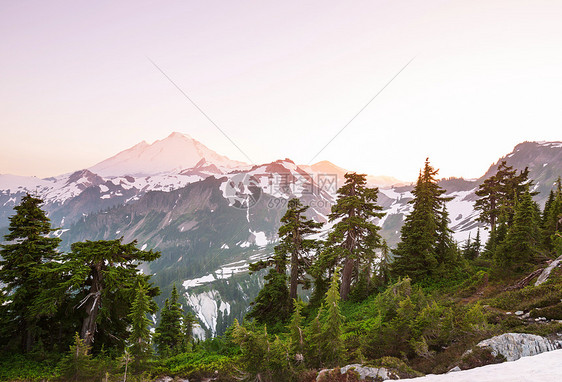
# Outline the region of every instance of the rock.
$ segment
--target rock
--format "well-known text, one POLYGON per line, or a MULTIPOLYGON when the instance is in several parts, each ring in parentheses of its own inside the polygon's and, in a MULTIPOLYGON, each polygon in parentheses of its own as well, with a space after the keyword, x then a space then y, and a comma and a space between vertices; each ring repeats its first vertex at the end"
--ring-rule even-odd
POLYGON ((548 267, 544 269, 542 273, 540 274, 535 283, 535 286, 541 285, 543 283, 547 280, 552 270, 559 265, 562 260, 562 256, 559 256, 558 258, 551 263, 550 263, 548 267))
POLYGON ((367 377, 374 378, 372 379, 378 378, 382 380, 386 380, 391 379, 389 371, 385 368, 379 368, 367 367, 360 364, 350 364, 352 365, 347 365, 341 368, 341 374, 345 374, 348 370, 352 369, 359 374, 361 380, 363 380, 367 377))
POLYGON ((557 340, 553 341, 547 338, 536 335, 523 333, 507 333, 479 342, 476 346, 483 348, 488 348, 491 352, 493 356, 501 355, 506 358, 507 361, 513 361, 526 356, 530 356, 562 348, 562 341, 557 340))
POLYGON ((332 369, 322 369, 318 374, 316 380, 317 382, 322 381, 326 379, 329 373, 332 369))
POLYGON ((520 316, 524 314, 524 312, 520 310, 518 312, 517 310, 514 314, 518 316, 520 316))
POLYGON ((451 373, 461 371, 461 368, 459 366, 455 366, 455 367, 451 369, 446 373, 451 373))

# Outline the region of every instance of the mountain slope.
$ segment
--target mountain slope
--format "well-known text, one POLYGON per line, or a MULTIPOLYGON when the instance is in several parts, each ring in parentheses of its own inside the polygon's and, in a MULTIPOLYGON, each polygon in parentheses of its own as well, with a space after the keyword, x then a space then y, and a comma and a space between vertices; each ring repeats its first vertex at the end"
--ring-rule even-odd
POLYGON ((189 168, 196 167, 203 159, 205 163, 226 169, 247 168, 248 164, 232 160, 215 152, 188 135, 175 132, 164 139, 149 144, 144 141, 105 160, 89 168, 89 170, 104 177, 130 175, 153 175, 161 173, 176 173, 189 168))
POLYGON ((533 180, 536 186, 534 190, 540 193, 535 199, 542 205, 547 198, 550 191, 559 177, 562 177, 562 142, 559 141, 555 142, 524 142, 516 145, 513 151, 507 155, 499 159, 496 163, 492 165, 479 181, 482 182, 486 179, 495 174, 500 163, 504 160, 507 165, 521 171, 528 167, 529 171, 529 178, 533 180))

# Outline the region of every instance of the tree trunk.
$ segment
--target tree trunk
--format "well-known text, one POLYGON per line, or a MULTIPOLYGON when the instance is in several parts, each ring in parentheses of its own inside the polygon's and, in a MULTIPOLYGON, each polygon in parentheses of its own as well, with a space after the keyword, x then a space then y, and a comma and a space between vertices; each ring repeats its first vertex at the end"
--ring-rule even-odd
POLYGON ((84 319, 82 326, 80 335, 86 346, 91 346, 94 341, 94 337, 96 329, 96 322, 97 316, 101 307, 102 278, 101 269, 101 264, 95 264, 92 268, 93 272, 92 279, 92 284, 89 293, 85 298, 85 308, 87 316, 84 319))
POLYGON ((291 304, 293 303, 293 299, 297 298, 298 276, 298 253, 294 250, 291 256, 291 263, 290 286, 290 298, 291 304))
POLYGON ((298 256, 301 249, 301 242, 302 240, 299 232, 300 214, 301 213, 297 213, 295 217, 293 233, 293 248, 291 256, 291 263, 290 286, 290 302, 292 306, 293 300, 297 298, 297 294, 299 270, 299 260, 298 256))
POLYGON ((351 284, 351 280, 355 261, 351 258, 347 258, 345 262, 343 270, 341 279, 340 294, 341 299, 345 301, 348 297, 350 290, 351 284))
MULTIPOLYGON (((355 227, 350 227, 348 232, 344 246, 348 251, 348 256, 345 261, 343 270, 342 272, 340 290, 340 297, 343 301, 347 300, 351 287, 351 282, 354 266, 355 268, 355 261, 352 256, 356 246, 355 231, 355 227)), ((349 212, 349 217, 351 218, 355 217, 356 213, 355 209, 351 208, 349 212)), ((354 184, 350 191, 350 196, 355 196, 356 192, 354 184)))

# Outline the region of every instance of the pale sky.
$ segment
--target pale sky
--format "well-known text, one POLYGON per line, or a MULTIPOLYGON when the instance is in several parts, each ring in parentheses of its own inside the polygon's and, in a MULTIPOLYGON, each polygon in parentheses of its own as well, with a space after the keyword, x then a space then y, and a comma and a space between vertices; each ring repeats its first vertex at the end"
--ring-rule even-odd
POLYGON ((306 165, 409 60, 416 58, 314 161, 327 160, 350 170, 414 181, 426 156, 443 176, 479 177, 501 156, 509 153, 516 144, 526 140, 562 140, 562 1, 471 0, 453 1, 326 1, 0 1, 0 173, 48 177, 88 167, 140 142, 162 139, 174 131, 187 133, 217 152, 237 160, 248 161, 148 60, 153 60, 257 164, 287 157, 306 165))

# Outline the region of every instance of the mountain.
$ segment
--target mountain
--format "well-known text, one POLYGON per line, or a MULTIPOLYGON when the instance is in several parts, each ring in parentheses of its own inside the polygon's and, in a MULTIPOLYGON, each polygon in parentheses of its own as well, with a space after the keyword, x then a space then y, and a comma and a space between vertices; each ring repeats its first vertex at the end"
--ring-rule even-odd
POLYGON ((536 199, 542 206, 558 178, 562 176, 562 142, 556 141, 554 142, 524 142, 516 145, 513 151, 507 155, 501 158, 489 168, 487 172, 479 180, 480 182, 495 174, 500 163, 504 160, 507 165, 521 171, 528 167, 529 171, 529 178, 533 180, 535 185, 533 191, 540 192, 536 199))
MULTIPOLYGON (((151 145, 142 143, 88 169, 45 179, 0 174, 0 234, 7 230, 8 218, 26 191, 40 196, 54 226, 62 228, 55 233, 63 240, 61 250, 67 250, 73 241, 124 238, 125 242, 137 239, 139 248, 161 250, 162 258, 144 267, 163 290, 162 296, 168 295, 173 282, 183 286, 183 303, 194 311, 207 335, 221 334, 235 318, 241 319, 263 284, 260 274, 248 275, 248 264, 273 253, 277 240, 277 230, 289 199, 296 196, 309 206, 309 217, 325 223, 347 171, 327 161, 308 166, 301 166, 288 159, 252 166, 230 161, 208 149, 195 150, 200 143, 185 135, 176 133, 151 145), (138 175, 126 175, 129 170, 138 175)), ((530 178, 535 180, 536 201, 543 201, 562 172, 562 142, 523 142, 491 166, 480 179, 472 180, 453 178, 440 180, 440 184, 452 199, 447 206, 455 239, 461 243, 480 229, 483 241, 488 234, 476 220, 478 213, 474 211, 475 191, 484 180, 493 174, 502 160, 520 171, 528 166, 530 178)), ((404 219, 411 211, 412 185, 403 185, 392 178, 386 180, 369 177, 369 185, 379 186, 378 204, 383 207, 384 217, 378 221, 382 235, 391 247, 397 244, 404 219)), ((318 237, 323 238, 332 224, 326 224, 318 237)))
POLYGON ((89 168, 90 171, 105 177, 129 175, 138 176, 146 176, 164 173, 177 173, 185 169, 192 168, 202 164, 213 165, 219 168, 229 170, 249 167, 246 163, 232 160, 215 152, 186 134, 174 132, 162 140, 158 140, 151 144, 144 141, 105 160, 89 168))
MULTIPOLYGON (((351 171, 338 166, 328 161, 323 161, 310 165, 300 165, 298 166, 310 174, 317 176, 322 174, 323 175, 333 174, 343 181, 345 174, 351 172, 351 171)), ((390 176, 379 176, 367 175, 367 184, 371 187, 389 187, 395 185, 404 185, 404 182, 390 176)))

